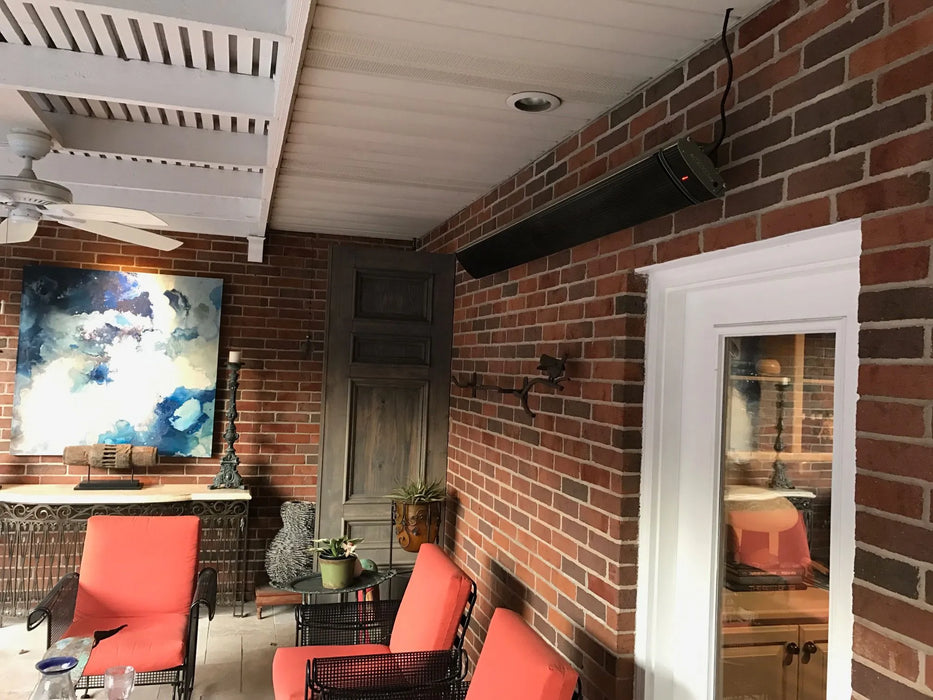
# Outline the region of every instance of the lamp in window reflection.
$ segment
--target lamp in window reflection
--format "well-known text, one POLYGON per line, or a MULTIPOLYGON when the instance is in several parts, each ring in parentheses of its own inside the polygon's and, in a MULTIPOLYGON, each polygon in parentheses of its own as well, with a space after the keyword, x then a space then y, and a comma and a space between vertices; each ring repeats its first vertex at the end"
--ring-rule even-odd
POLYGON ((772 472, 769 482, 770 487, 776 489, 794 489, 795 487, 788 477, 786 471, 786 466, 781 457, 784 447, 782 436, 785 402, 785 393, 790 384, 790 378, 782 377, 774 384, 777 391, 777 400, 776 405, 777 409, 776 430, 775 440, 773 445, 776 455, 772 465, 772 472))

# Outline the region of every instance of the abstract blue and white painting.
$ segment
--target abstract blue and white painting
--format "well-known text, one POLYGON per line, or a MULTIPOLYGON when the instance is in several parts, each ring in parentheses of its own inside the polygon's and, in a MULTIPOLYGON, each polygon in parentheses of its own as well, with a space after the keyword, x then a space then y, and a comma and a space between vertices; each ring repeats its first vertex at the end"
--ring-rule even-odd
POLYGON ((101 443, 157 446, 160 455, 211 456, 222 290, 221 279, 171 275, 77 269, 37 265, 24 267, 10 454, 29 455, 61 454, 65 446, 101 443))

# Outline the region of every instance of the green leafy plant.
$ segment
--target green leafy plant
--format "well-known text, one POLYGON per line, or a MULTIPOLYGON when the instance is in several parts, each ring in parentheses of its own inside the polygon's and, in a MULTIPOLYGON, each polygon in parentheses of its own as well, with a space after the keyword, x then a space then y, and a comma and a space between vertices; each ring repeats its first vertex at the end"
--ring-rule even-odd
POLYGON ((346 558, 354 555, 356 547, 365 538, 351 538, 344 536, 329 538, 315 539, 309 550, 327 558, 346 558))
POLYGON ((410 504, 420 504, 444 501, 447 497, 445 484, 440 480, 429 481, 421 480, 415 480, 398 487, 386 495, 387 498, 410 504))

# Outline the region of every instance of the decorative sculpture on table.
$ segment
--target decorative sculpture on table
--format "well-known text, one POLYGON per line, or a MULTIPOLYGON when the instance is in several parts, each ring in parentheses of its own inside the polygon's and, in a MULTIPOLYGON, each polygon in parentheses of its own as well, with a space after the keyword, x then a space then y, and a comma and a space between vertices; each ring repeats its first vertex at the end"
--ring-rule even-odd
POLYGON ((240 369, 243 365, 240 351, 230 351, 227 364, 230 371, 227 387, 230 395, 226 412, 227 426, 223 436, 227 444, 227 449, 220 462, 220 469, 209 488, 213 489, 224 488, 232 488, 241 489, 245 487, 237 470, 240 460, 236 453, 234 445, 239 436, 236 430, 235 421, 238 416, 236 405, 236 394, 240 369))
POLYGON ((296 501, 285 501, 280 509, 283 526, 273 538, 266 552, 265 561, 265 568, 270 580, 273 584, 286 585, 299 577, 309 575, 313 570, 315 554, 311 550, 314 539, 316 505, 310 502, 296 501))
POLYGON ((135 478, 135 467, 144 467, 153 466, 159 461, 157 448, 150 446, 137 446, 126 444, 95 444, 87 445, 66 446, 63 452, 63 462, 67 465, 88 466, 87 478, 76 485, 75 490, 116 489, 127 489, 134 490, 142 488, 142 484, 135 478), (129 478, 103 479, 91 479, 91 467, 99 469, 122 470, 129 469, 129 478))

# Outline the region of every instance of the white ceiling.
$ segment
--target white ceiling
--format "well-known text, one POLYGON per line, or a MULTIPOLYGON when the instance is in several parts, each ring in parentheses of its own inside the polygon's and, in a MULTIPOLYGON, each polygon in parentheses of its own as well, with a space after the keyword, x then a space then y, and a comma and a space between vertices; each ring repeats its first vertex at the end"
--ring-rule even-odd
POLYGON ((34 166, 39 177, 68 185, 77 202, 146 209, 165 219, 170 229, 250 238, 250 259, 260 259, 266 229, 408 239, 419 237, 695 50, 718 36, 726 6, 734 6, 733 24, 765 3, 761 0, 575 0, 214 0, 0 0, 0 174, 15 174, 21 165, 2 142, 9 127, 45 129, 55 138, 56 150, 34 166), (553 112, 534 114, 516 112, 504 102, 512 92, 538 89, 558 95, 564 104, 553 112))

